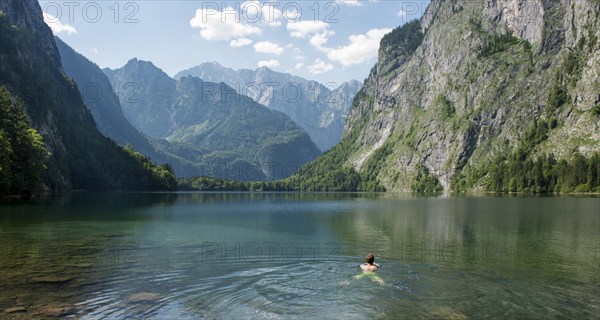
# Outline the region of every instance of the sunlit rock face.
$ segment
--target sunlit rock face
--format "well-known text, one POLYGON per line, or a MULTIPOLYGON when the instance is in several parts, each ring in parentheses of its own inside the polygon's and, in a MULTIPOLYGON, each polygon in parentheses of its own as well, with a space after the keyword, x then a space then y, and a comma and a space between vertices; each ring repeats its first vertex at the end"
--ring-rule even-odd
POLYGON ((365 165, 373 156, 378 155, 377 179, 390 191, 409 191, 419 168, 423 165, 448 191, 454 178, 467 168, 480 168, 487 165, 499 155, 515 150, 526 138, 526 133, 540 122, 557 120, 556 127, 549 130, 547 139, 535 146, 531 152, 532 157, 551 153, 560 158, 567 158, 578 152, 586 156, 600 149, 600 121, 595 110, 600 102, 600 77, 599 22, 600 2, 592 0, 542 1, 535 0, 441 1, 433 0, 420 21, 396 29, 382 40, 377 63, 354 102, 345 126, 344 138, 357 147, 344 156, 346 163, 360 172, 367 170, 365 165), (566 97, 559 107, 551 106, 552 92, 557 88, 564 91, 566 97), (389 145, 384 157, 377 151, 389 145))
POLYGON ((541 1, 535 0, 498 0, 494 1, 489 1, 485 12, 488 18, 493 21, 502 22, 515 36, 533 43, 537 43, 542 41, 544 22, 544 9, 541 1))

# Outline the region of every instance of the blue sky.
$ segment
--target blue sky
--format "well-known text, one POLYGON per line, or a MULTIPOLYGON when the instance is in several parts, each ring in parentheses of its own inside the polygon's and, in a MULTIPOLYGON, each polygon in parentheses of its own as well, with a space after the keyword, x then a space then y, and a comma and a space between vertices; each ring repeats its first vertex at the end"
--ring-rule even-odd
POLYGON ((171 76, 182 70, 210 61, 216 61, 227 67, 253 69, 264 65, 281 72, 287 72, 324 83, 340 83, 352 79, 363 81, 376 61, 376 54, 380 38, 392 29, 421 16, 429 0, 415 0, 387 1, 383 0, 313 1, 163 1, 39 1, 45 16, 46 21, 57 35, 76 50, 102 67, 119 68, 132 58, 151 61, 171 76))

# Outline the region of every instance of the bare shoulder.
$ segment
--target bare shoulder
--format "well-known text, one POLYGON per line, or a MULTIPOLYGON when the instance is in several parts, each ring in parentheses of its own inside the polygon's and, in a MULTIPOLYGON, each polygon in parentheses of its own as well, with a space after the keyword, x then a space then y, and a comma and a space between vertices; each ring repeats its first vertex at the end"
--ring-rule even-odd
POLYGON ((362 271, 367 272, 373 272, 377 270, 379 265, 370 265, 366 263, 365 263, 361 265, 360 266, 362 271))

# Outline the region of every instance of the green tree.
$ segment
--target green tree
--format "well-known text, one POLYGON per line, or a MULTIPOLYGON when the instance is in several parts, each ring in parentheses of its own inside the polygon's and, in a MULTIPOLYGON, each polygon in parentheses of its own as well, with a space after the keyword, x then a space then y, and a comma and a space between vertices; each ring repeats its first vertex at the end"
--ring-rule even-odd
POLYGON ((28 194, 35 191, 39 188, 42 181, 42 175, 46 167, 45 163, 48 154, 42 137, 37 131, 32 128, 23 104, 19 99, 14 99, 6 88, 0 85, 0 150, 2 155, 0 157, 0 195, 5 194, 28 194))
POLYGON ((12 154, 12 149, 9 141, 3 129, 0 127, 0 194, 4 193, 5 191, 10 189, 10 177, 12 176, 11 169, 11 162, 10 158, 12 154))

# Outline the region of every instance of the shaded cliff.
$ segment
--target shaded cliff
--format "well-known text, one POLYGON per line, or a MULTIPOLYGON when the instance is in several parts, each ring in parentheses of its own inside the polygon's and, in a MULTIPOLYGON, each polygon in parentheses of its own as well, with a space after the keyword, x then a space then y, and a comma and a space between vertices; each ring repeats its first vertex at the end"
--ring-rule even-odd
POLYGON ((59 54, 50 28, 43 22, 42 11, 37 1, 33 0, 21 1, 8 0, 0 2, 0 85, 5 86, 8 91, 24 105, 33 128, 41 134, 50 154, 47 160, 47 169, 42 180, 46 188, 54 191, 68 189, 109 190, 146 190, 173 189, 177 182, 168 167, 156 166, 147 159, 132 150, 125 150, 98 132, 92 115, 83 102, 75 84, 63 71, 59 54))

